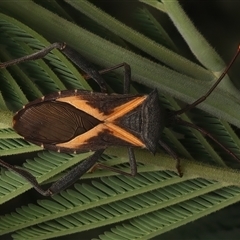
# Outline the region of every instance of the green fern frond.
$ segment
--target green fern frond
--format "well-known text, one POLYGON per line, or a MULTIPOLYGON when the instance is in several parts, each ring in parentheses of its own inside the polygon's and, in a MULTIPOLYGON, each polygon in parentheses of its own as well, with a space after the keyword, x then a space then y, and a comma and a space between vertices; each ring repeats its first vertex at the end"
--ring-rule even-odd
POLYGON ((161 25, 155 18, 148 10, 147 8, 138 8, 134 14, 135 21, 137 22, 136 27, 140 30, 147 36, 151 39, 154 39, 156 42, 165 46, 169 49, 176 51, 174 52, 178 52, 178 51, 176 46, 167 33, 161 25))
MULTIPOLYGON (((46 239, 76 233, 83 234, 86 230, 94 232, 98 227, 99 233, 94 237, 102 239, 122 238, 127 239, 149 239, 193 221, 239 201, 239 172, 225 166, 239 167, 232 159, 211 141, 207 140, 198 132, 182 126, 176 126, 172 129, 165 129, 163 139, 184 158, 182 162, 185 177, 179 178, 175 172, 175 163, 171 157, 162 153, 160 148, 155 157, 145 151, 136 150, 139 174, 134 178, 118 176, 108 171, 97 171, 85 174, 81 180, 72 187, 51 198, 43 199, 38 196, 34 201, 27 196, 23 203, 10 208, 0 216, 0 235, 11 233, 14 239, 46 239)), ((165 108, 173 110, 180 109, 184 104, 172 98, 175 97, 189 104, 208 90, 215 78, 216 72, 222 70, 221 59, 210 50, 211 62, 220 63, 217 68, 207 63, 206 69, 161 45, 162 39, 175 49, 178 45, 174 38, 170 38, 167 28, 161 29, 161 21, 154 18, 152 14, 141 5, 135 9, 136 16, 133 26, 142 23, 145 36, 132 27, 120 21, 87 1, 74 1, 66 0, 65 3, 27 0, 23 3, 0 3, 0 29, 1 33, 0 44, 0 61, 7 61, 36 51, 56 41, 66 42, 101 69, 125 62, 131 65, 134 83, 131 92, 149 92, 149 88, 157 88, 160 94, 160 101, 165 108), (69 11, 73 11, 81 16, 81 26, 72 22, 78 22, 77 17, 69 11), (153 62, 153 59, 164 64, 153 62)), ((90 87, 75 67, 59 51, 55 50, 43 59, 14 66, 0 71, 0 114, 1 118, 0 143, 0 154, 7 162, 9 154, 14 156, 14 164, 19 165, 17 159, 24 159, 22 167, 32 173, 44 188, 61 177, 71 167, 91 154, 72 155, 41 151, 32 156, 33 152, 41 149, 25 141, 10 129, 12 113, 18 110, 26 103, 48 93, 64 89, 90 89, 90 87), (32 153, 28 157, 22 153, 32 153)), ((212 115, 197 109, 184 115, 183 119, 201 126, 213 135, 225 146, 240 157, 240 152, 238 135, 229 123, 240 126, 240 108, 235 88, 217 89, 208 100, 199 106, 212 115)), ((31 185, 15 173, 2 169, 0 179, 0 200, 2 207, 16 197, 30 194, 31 185)), ((115 166, 124 171, 129 172, 127 151, 120 148, 109 148, 100 160, 110 166, 115 166)), ((165 10, 179 30, 186 28, 176 24, 176 19, 182 16, 174 11, 181 7, 174 1, 151 2, 154 6, 165 10)), ((108 84, 112 90, 121 93, 122 69, 106 76, 108 84)), ((188 39, 189 35, 182 32, 184 39, 188 39)), ((180 22, 190 24, 183 18, 180 22)), ((197 54, 198 49, 193 47, 197 54)))

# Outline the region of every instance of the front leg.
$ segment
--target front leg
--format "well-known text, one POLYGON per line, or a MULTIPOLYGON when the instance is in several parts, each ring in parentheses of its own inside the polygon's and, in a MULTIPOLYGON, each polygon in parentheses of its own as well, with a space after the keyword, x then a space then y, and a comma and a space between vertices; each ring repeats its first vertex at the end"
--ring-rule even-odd
POLYGON ((75 64, 81 69, 89 76, 95 81, 97 82, 100 87, 102 93, 107 93, 107 86, 105 81, 102 77, 98 70, 96 69, 94 65, 89 62, 83 57, 75 50, 67 45, 65 45, 65 47, 61 49, 62 53, 65 55, 75 64))
POLYGON ((58 49, 64 53, 69 59, 81 69, 85 72, 98 83, 100 87, 102 92, 107 92, 107 88, 106 84, 104 80, 99 73, 97 69, 76 51, 64 43, 60 42, 56 42, 32 54, 27 55, 20 58, 16 59, 6 62, 0 63, 0 68, 6 68, 9 66, 15 65, 23 62, 40 59, 44 58, 46 55, 54 49, 58 49))

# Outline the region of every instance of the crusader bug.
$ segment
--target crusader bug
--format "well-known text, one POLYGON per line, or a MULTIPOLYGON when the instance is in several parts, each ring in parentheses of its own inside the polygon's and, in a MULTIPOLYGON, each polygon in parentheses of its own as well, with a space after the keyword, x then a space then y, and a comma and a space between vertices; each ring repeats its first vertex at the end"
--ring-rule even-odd
POLYGON ((130 66, 126 62, 99 72, 73 49, 63 43, 55 43, 33 54, 24 57, 0 64, 0 67, 3 68, 26 61, 38 59, 43 57, 55 48, 59 49, 71 60, 88 75, 86 78, 92 78, 97 82, 101 89, 101 93, 97 93, 83 90, 68 90, 62 91, 48 95, 29 103, 14 115, 13 120, 13 127, 17 133, 24 137, 28 141, 41 146, 46 149, 59 152, 72 153, 77 153, 89 151, 94 151, 93 155, 89 157, 75 167, 45 191, 39 185, 33 175, 26 171, 11 165, 0 160, 0 165, 9 169, 20 175, 32 184, 35 189, 41 194, 46 196, 55 194, 59 192, 72 184, 91 168, 104 168, 122 174, 129 176, 134 176, 137 172, 137 168, 136 161, 133 150, 134 147, 147 148, 150 152, 155 153, 159 143, 176 161, 176 167, 180 176, 182 176, 179 159, 175 152, 164 143, 161 139, 161 135, 164 128, 166 118, 170 121, 196 129, 213 140, 219 145, 229 154, 237 160, 240 161, 234 153, 227 149, 211 135, 203 129, 190 123, 184 121, 177 116, 193 108, 202 102, 209 96, 224 77, 240 52, 239 48, 235 55, 225 70, 219 78, 206 94, 191 104, 180 110, 172 112, 166 113, 159 103, 157 89, 153 90, 149 95, 135 94, 129 94, 131 75, 130 66), (115 145, 126 146, 128 149, 131 173, 127 173, 115 168, 96 163, 106 148, 115 145), (124 94, 107 94, 107 88, 101 74, 115 69, 123 66, 125 70, 124 77, 124 94))

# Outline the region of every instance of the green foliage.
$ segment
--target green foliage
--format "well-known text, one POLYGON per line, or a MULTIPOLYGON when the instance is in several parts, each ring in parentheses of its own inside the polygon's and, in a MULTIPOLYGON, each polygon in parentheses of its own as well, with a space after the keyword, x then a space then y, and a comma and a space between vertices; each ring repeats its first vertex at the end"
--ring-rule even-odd
MULTIPOLYGON (((188 223, 239 201, 240 192, 238 179, 239 171, 228 168, 237 166, 235 161, 214 143, 207 140, 199 132, 185 127, 175 126, 173 130, 165 129, 163 138, 183 159, 184 178, 179 178, 175 172, 175 164, 171 157, 159 150, 155 157, 146 151, 136 150, 136 157, 139 163, 137 177, 133 178, 119 176, 107 171, 97 171, 93 173, 86 173, 80 181, 72 187, 51 198, 42 198, 38 195, 36 199, 26 197, 23 203, 16 208, 12 205, 10 210, 0 217, 0 235, 11 233, 14 239, 46 239, 76 233, 80 234, 87 230, 91 232, 92 237, 104 239, 136 239, 141 238, 148 239, 188 223), (94 235, 97 228, 99 235, 94 235)), ((207 91, 224 69, 224 63, 204 38, 195 28, 176 1, 151 1, 151 5, 160 13, 169 16, 198 60, 206 69, 182 56, 176 40, 168 35, 168 31, 144 4, 137 2, 131 13, 132 26, 111 16, 87 1, 74 1, 68 0, 64 2, 28 0, 22 2, 0 2, 0 58, 3 62, 32 53, 56 41, 66 42, 101 69, 123 62, 130 63, 132 70, 133 85, 131 92, 149 92, 149 88, 158 88, 162 105, 169 109, 180 109, 184 104, 178 100, 190 103, 207 91)), ((42 60, 27 62, 0 71, 0 113, 1 117, 0 144, 0 156, 14 155, 14 164, 18 165, 18 159, 24 158, 23 167, 35 175, 39 183, 48 184, 62 176, 67 169, 87 157, 90 153, 76 155, 60 154, 44 150, 34 153, 41 149, 21 139, 10 127, 12 112, 18 111, 24 104, 46 94, 64 89, 92 89, 74 66, 59 51, 55 50, 42 60), (30 153, 26 158, 22 153, 30 153)), ((235 129, 229 123, 239 127, 240 112, 239 101, 230 80, 226 78, 223 85, 215 91, 210 98, 199 106, 204 111, 196 109, 182 116, 184 120, 198 124, 211 133, 224 145, 240 157, 240 143, 235 129)), ((30 184, 16 174, 2 169, 0 179, 0 201, 3 207, 12 199, 27 196, 30 184)), ((108 150, 101 160, 106 164, 116 166, 129 172, 128 157, 125 149, 113 148, 108 150)), ((109 88, 121 93, 122 69, 106 76, 109 88)))

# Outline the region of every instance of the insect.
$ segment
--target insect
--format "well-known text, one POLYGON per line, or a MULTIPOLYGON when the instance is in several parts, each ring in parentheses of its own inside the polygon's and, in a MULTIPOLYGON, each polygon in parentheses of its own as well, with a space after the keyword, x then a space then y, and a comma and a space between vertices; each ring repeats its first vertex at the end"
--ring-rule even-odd
POLYGON ((239 48, 232 60, 219 78, 206 94, 191 104, 180 110, 168 113, 166 113, 159 103, 157 89, 153 90, 149 95, 135 94, 129 94, 130 83, 131 79, 131 70, 129 64, 123 63, 108 69, 99 72, 89 63, 73 49, 64 43, 53 43, 50 46, 30 55, 4 63, 1 63, 0 67, 3 68, 26 61, 38 59, 43 57, 55 48, 59 49, 71 60, 79 67, 88 74, 88 78, 93 78, 100 85, 101 92, 97 93, 83 90, 68 90, 62 91, 48 95, 29 103, 14 115, 13 120, 13 127, 17 133, 24 137, 28 141, 47 149, 59 152, 72 153, 77 153, 89 151, 94 151, 93 155, 89 157, 75 167, 64 176, 46 190, 42 189, 32 174, 22 169, 13 166, 1 160, 0 165, 9 169, 20 175, 32 184, 35 189, 41 194, 47 196, 55 194, 71 185, 92 167, 108 169, 115 172, 129 176, 135 176, 137 172, 137 168, 136 161, 133 150, 134 147, 147 148, 150 152, 155 153, 159 143, 176 161, 176 167, 180 176, 182 176, 179 159, 176 153, 161 140, 161 135, 164 128, 166 119, 182 125, 192 127, 211 138, 227 152, 237 160, 240 161, 234 153, 227 149, 211 135, 203 129, 179 118, 179 115, 193 108, 202 102, 209 96, 224 77, 232 65, 239 54, 240 48, 239 48), (115 145, 126 146, 128 149, 131 173, 127 173, 115 168, 96 163, 106 148, 115 145), (124 87, 123 94, 108 94, 106 85, 101 74, 115 69, 120 67, 124 67, 124 87))

